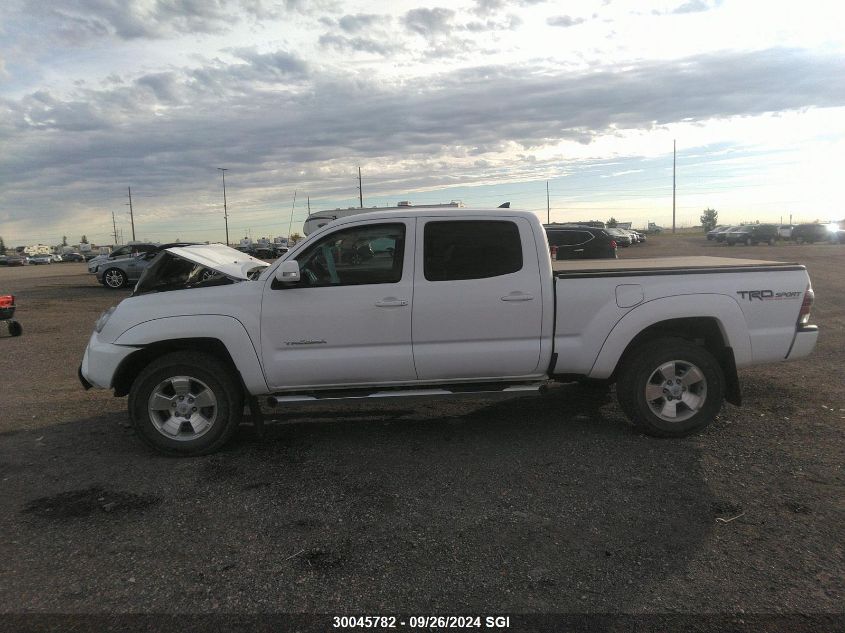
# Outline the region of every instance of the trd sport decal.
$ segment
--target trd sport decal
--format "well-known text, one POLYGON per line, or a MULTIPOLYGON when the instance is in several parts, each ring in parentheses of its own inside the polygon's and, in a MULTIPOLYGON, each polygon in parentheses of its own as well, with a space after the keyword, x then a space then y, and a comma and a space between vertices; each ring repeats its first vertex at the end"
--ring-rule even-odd
POLYGON ((742 299, 746 299, 749 301, 758 300, 762 301, 777 300, 784 300, 797 299, 801 297, 803 293, 800 291, 783 291, 775 292, 772 290, 747 290, 745 291, 737 291, 737 293, 742 299))

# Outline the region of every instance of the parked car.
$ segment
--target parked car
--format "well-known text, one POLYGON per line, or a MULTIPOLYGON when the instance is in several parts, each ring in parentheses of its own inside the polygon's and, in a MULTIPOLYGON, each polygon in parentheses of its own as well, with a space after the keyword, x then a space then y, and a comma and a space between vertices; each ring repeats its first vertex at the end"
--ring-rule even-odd
POLYGON ((147 271, 132 297, 103 313, 94 327, 78 371, 82 386, 114 390, 115 396, 128 396, 129 415, 138 437, 166 455, 197 455, 218 451, 237 431, 246 404, 276 406, 348 399, 441 397, 471 392, 474 397, 541 394, 551 381, 571 382, 579 377, 614 381, 621 410, 642 432, 661 437, 682 437, 701 430, 717 416, 726 400, 739 405, 741 392, 736 368, 802 358, 813 352, 819 328, 809 323, 814 296, 805 267, 791 263, 692 257, 596 261, 551 262, 545 248, 547 232, 533 212, 508 209, 459 209, 454 215, 416 208, 398 215, 391 210, 346 217, 313 235, 271 266, 220 244, 167 249, 147 271), (332 245, 341 239, 355 241, 393 240, 392 256, 376 257, 359 266, 338 263, 332 245), (192 283, 197 266, 217 270, 219 280, 192 283))
POLYGON ((731 225, 724 227, 714 234, 714 239, 717 243, 721 243, 726 241, 727 234, 731 231, 736 229, 741 228, 741 225, 731 225))
POLYGON ((63 256, 57 253, 53 253, 50 257, 51 257, 51 261, 54 263, 61 263, 63 260, 63 256))
POLYGON ((8 257, 4 255, 0 255, 0 265, 7 265, 8 261, 8 257))
POLYGON ((776 225, 766 224, 755 224, 740 227, 726 234, 726 242, 731 246, 735 244, 740 243, 747 245, 755 245, 761 243, 767 243, 772 246, 778 238, 778 229, 776 225))
POLYGON ((132 243, 117 248, 108 254, 100 254, 88 259, 88 272, 92 274, 97 274, 98 270, 112 262, 121 259, 129 257, 134 257, 140 254, 156 251, 159 249, 159 245, 154 243, 132 243))
POLYGON ((830 241, 830 232, 827 225, 815 223, 807 223, 795 226, 792 231, 791 238, 795 243, 813 243, 819 241, 830 241))
POLYGON ((795 225, 790 224, 778 225, 778 234, 781 239, 790 239, 792 236, 792 232, 795 225))
POLYGON ((28 257, 22 254, 15 254, 7 256, 6 266, 20 266, 27 265, 29 262, 28 257))
POLYGON ((709 242, 715 239, 718 233, 727 228, 730 228, 725 225, 718 225, 706 233, 706 237, 709 242))
POLYGON ((82 262, 86 261, 82 254, 75 252, 69 252, 71 253, 66 253, 62 255, 62 262, 82 262))
POLYGON ((257 246, 259 247, 254 247, 247 253, 252 256, 264 260, 271 260, 277 257, 275 250, 272 246, 257 246))
POLYGON ((640 243, 639 235, 635 231, 628 229, 617 229, 622 231, 630 237, 632 245, 640 243))
POLYGON ((37 254, 30 256, 29 263, 34 265, 47 264, 51 264, 53 260, 51 254, 37 254))
POLYGON ((592 227, 581 225, 548 224, 544 226, 550 247, 554 253, 555 260, 617 258, 617 242, 604 228, 592 227))
POLYGON ((110 259, 99 265, 95 274, 98 281, 106 287, 112 289, 119 289, 139 280, 144 271, 158 254, 164 250, 171 247, 190 245, 194 244, 181 242, 158 245, 153 249, 145 249, 133 256, 126 256, 116 259, 110 259))
POLYGON ((632 245, 633 241, 631 236, 625 231, 621 229, 615 228, 605 228, 604 230, 614 239, 619 247, 627 247, 632 245))

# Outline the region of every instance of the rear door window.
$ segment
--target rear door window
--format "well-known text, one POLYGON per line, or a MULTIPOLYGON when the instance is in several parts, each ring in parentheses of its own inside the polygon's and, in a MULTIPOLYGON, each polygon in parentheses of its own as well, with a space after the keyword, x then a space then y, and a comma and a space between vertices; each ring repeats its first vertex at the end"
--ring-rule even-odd
POLYGON ((523 256, 520 234, 517 225, 510 221, 486 221, 435 221, 426 223, 424 231, 424 277, 430 281, 463 280, 489 278, 519 272, 523 266, 523 256))

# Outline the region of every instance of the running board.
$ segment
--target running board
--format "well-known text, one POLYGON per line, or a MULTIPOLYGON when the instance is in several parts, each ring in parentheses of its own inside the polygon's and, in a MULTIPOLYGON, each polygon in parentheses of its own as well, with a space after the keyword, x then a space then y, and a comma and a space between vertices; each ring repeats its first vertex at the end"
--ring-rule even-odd
POLYGON ((546 389, 547 381, 533 383, 511 384, 506 386, 478 384, 464 385, 453 385, 446 387, 410 389, 394 389, 375 391, 360 390, 313 392, 299 394, 295 393, 269 396, 267 400, 268 406, 273 407, 293 403, 299 404, 335 402, 340 401, 359 401, 380 399, 401 398, 456 397, 510 397, 541 393, 546 389))

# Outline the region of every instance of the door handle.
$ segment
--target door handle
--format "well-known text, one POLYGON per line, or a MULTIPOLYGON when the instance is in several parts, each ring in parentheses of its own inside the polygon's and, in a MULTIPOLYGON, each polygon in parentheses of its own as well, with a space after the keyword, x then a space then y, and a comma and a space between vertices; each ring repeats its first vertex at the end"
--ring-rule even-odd
POLYGON ((529 301, 534 299, 533 295, 517 291, 516 291, 500 298, 503 301, 529 301))
POLYGON ((582 252, 584 251, 583 247, 582 249, 575 249, 574 252, 582 252))
POLYGON ((374 306, 381 307, 402 307, 408 305, 408 301, 399 299, 392 297, 388 297, 383 299, 376 302, 374 306))

